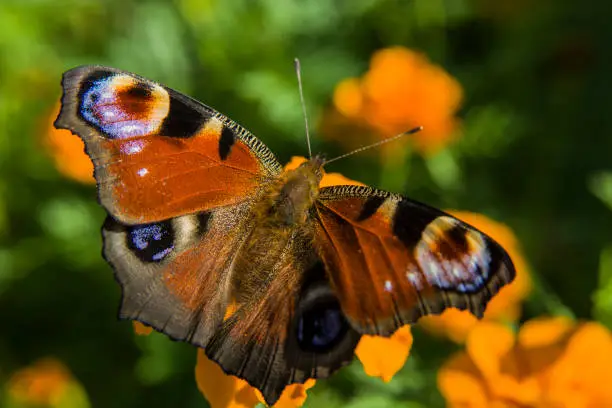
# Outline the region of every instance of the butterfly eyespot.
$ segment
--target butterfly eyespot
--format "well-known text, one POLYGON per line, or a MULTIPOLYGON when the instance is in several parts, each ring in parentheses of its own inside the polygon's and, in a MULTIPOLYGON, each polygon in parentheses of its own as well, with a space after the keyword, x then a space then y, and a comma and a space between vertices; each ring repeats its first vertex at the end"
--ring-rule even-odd
POLYGON ((303 351, 325 352, 334 348, 343 338, 348 328, 348 324, 341 311, 338 303, 334 301, 317 304, 309 309, 305 310, 299 318, 297 325, 297 340, 300 347, 303 351))
POLYGON ((159 223, 135 226, 130 228, 127 235, 127 245, 139 259, 145 262, 159 262, 166 258, 174 249, 174 232, 170 222, 168 221, 159 223))
POLYGON ((140 82, 128 75, 112 74, 103 75, 96 73, 84 81, 80 93, 80 103, 79 114, 88 124, 96 128, 106 137, 112 139, 126 139, 146 135, 151 133, 158 129, 168 113, 169 107, 169 97, 167 92, 161 87, 140 82))
POLYGON ((492 260, 492 256, 482 236, 472 231, 459 226, 459 221, 449 217, 438 217, 425 228, 421 241, 417 244, 415 252, 416 258, 428 283, 440 289, 453 290, 463 293, 470 293, 478 291, 485 285, 490 274, 490 267, 492 260))
POLYGON ((302 292, 296 314, 294 332, 298 347, 304 352, 327 353, 336 349, 341 343, 345 342, 347 335, 351 329, 341 309, 337 299, 323 275, 315 275, 324 272, 321 265, 320 269, 313 269, 311 282, 306 285, 302 292))

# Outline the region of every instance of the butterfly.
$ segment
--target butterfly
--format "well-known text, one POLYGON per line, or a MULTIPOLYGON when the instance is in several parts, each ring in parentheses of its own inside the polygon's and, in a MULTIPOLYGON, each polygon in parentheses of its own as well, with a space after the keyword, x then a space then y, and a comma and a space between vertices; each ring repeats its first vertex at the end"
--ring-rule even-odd
POLYGON ((365 186, 343 185, 319 188, 326 160, 320 156, 312 157, 296 169, 285 171, 268 147, 247 130, 219 112, 183 94, 129 72, 103 66, 80 66, 64 73, 62 105, 55 126, 80 136, 94 165, 99 201, 108 214, 103 226, 103 253, 123 291, 119 318, 140 321, 171 337, 203 348, 207 356, 220 365, 225 372, 242 378, 260 391, 269 405, 275 404, 286 385, 326 377, 350 362, 362 334, 389 336, 401 327, 416 322, 421 316, 437 314, 450 307, 466 310, 481 318, 488 301, 516 276, 514 267, 506 251, 490 237, 450 215, 400 195, 365 186))

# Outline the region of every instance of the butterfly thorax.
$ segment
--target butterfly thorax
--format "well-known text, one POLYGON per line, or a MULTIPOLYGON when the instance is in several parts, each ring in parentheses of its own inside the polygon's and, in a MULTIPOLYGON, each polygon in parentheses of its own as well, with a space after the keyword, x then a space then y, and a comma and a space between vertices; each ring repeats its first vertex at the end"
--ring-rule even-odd
MULTIPOLYGON (((250 233, 241 249, 240 255, 235 263, 234 295, 237 299, 248 298, 263 290, 279 272, 279 265, 285 264, 284 257, 296 258, 297 252, 313 253, 306 248, 311 244, 314 231, 310 219, 315 201, 318 197, 319 183, 322 176, 320 159, 311 159, 295 169, 287 171, 267 186, 253 208, 253 216, 250 233)), ((309 264, 315 260, 299 255, 300 261, 309 264)))
POLYGON ((321 158, 316 157, 304 163, 295 169, 287 171, 276 180, 270 184, 264 193, 261 201, 256 210, 256 216, 265 223, 280 227, 294 227, 298 225, 302 225, 308 221, 310 213, 319 192, 319 183, 322 177, 321 167, 323 162, 321 158))

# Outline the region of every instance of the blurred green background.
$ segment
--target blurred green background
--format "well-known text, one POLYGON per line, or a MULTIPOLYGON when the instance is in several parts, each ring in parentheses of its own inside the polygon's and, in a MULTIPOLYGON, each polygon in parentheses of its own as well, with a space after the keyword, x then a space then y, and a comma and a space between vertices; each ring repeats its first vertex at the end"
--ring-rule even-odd
MULTIPOLYGON (((306 101, 314 135, 314 150, 333 156, 347 150, 323 137, 317 126, 330 108, 334 88, 342 79, 364 75, 375 50, 397 45, 421 51, 462 85, 465 98, 457 116, 462 120, 462 134, 437 157, 408 154, 400 172, 388 173, 376 154, 364 154, 336 163, 329 169, 374 186, 389 188, 441 208, 454 208, 482 213, 513 228, 533 271, 535 290, 525 304, 523 318, 559 312, 612 325, 612 119, 610 99, 612 64, 612 2, 595 1, 581 7, 571 0, 542 1, 432 0, 275 1, 219 0, 133 1, 3 0, 0 4, 0 317, 0 401, 8 401, 6 385, 14 372, 49 355, 62 361, 80 383, 92 407, 207 406, 194 381, 195 348, 159 336, 136 337, 130 323, 116 321, 120 291, 100 254, 103 210, 97 205, 95 187, 68 179, 58 172, 44 140, 58 98, 62 72, 77 65, 99 63, 139 73, 202 100, 245 126, 270 146, 284 164, 291 156, 307 154, 292 58, 301 58, 306 101)), ((436 370, 457 346, 415 330, 415 343, 406 367, 388 385, 365 375, 358 361, 310 391, 306 406, 384 407, 388 406, 437 407, 445 405, 436 387, 436 370)))

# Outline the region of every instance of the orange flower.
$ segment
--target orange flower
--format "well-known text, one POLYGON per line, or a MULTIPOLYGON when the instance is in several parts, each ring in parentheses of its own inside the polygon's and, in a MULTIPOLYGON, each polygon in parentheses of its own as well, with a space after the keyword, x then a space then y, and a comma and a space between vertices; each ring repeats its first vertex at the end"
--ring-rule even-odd
POLYGON ((468 335, 465 351, 455 354, 438 372, 438 386, 450 407, 475 408, 479 407, 572 408, 578 407, 593 408, 612 406, 612 389, 609 385, 608 374, 612 361, 612 334, 599 323, 591 322, 576 325, 567 318, 559 317, 533 320, 525 323, 516 336, 508 327, 492 322, 480 322, 468 335))
POLYGON ((63 396, 71 377, 67 368, 59 361, 55 359, 50 358, 41 360, 28 367, 24 368, 16 372, 9 381, 9 391, 15 399, 20 401, 43 405, 52 405, 54 401, 58 401, 63 396))
POLYGON ((80 138, 67 130, 61 129, 57 129, 52 125, 59 113, 60 106, 59 102, 53 109, 51 113, 46 119, 45 125, 46 129, 44 133, 44 144, 51 154, 56 166, 57 170, 65 176, 72 179, 85 184, 92 184, 96 182, 93 176, 93 165, 91 161, 84 151, 84 144, 80 138))
MULTIPOLYGON (((493 238, 508 252, 515 266, 517 274, 515 280, 510 284, 501 289, 499 293, 490 301, 484 314, 484 320, 509 321, 517 321, 521 314, 521 303, 529 293, 531 286, 531 282, 528 267, 513 233, 508 227, 479 214, 459 211, 448 211, 454 216, 472 225, 493 238)), ((469 312, 456 309, 448 309, 440 315, 423 317, 419 320, 419 324, 429 332, 446 336, 457 342, 463 342, 471 329, 477 324, 478 320, 469 312)))
MULTIPOLYGON (((423 130, 411 137, 419 151, 425 154, 432 154, 450 142, 457 127, 457 121, 454 116, 460 105, 462 98, 462 89, 459 83, 441 68, 429 62, 424 55, 402 47, 393 47, 378 51, 372 57, 369 71, 361 78, 349 78, 338 84, 335 90, 333 100, 336 110, 347 119, 360 127, 364 125, 368 127, 380 138, 390 137, 418 126, 423 126, 423 130)), ((354 141, 337 132, 326 131, 332 138, 336 133, 340 142, 354 141)))
POLYGON ((7 384, 9 398, 20 406, 23 404, 28 406, 33 405, 54 407, 69 406, 77 408, 90 406, 85 393, 77 381, 71 375, 67 367, 57 359, 47 358, 38 361, 33 364, 14 373, 7 384))

